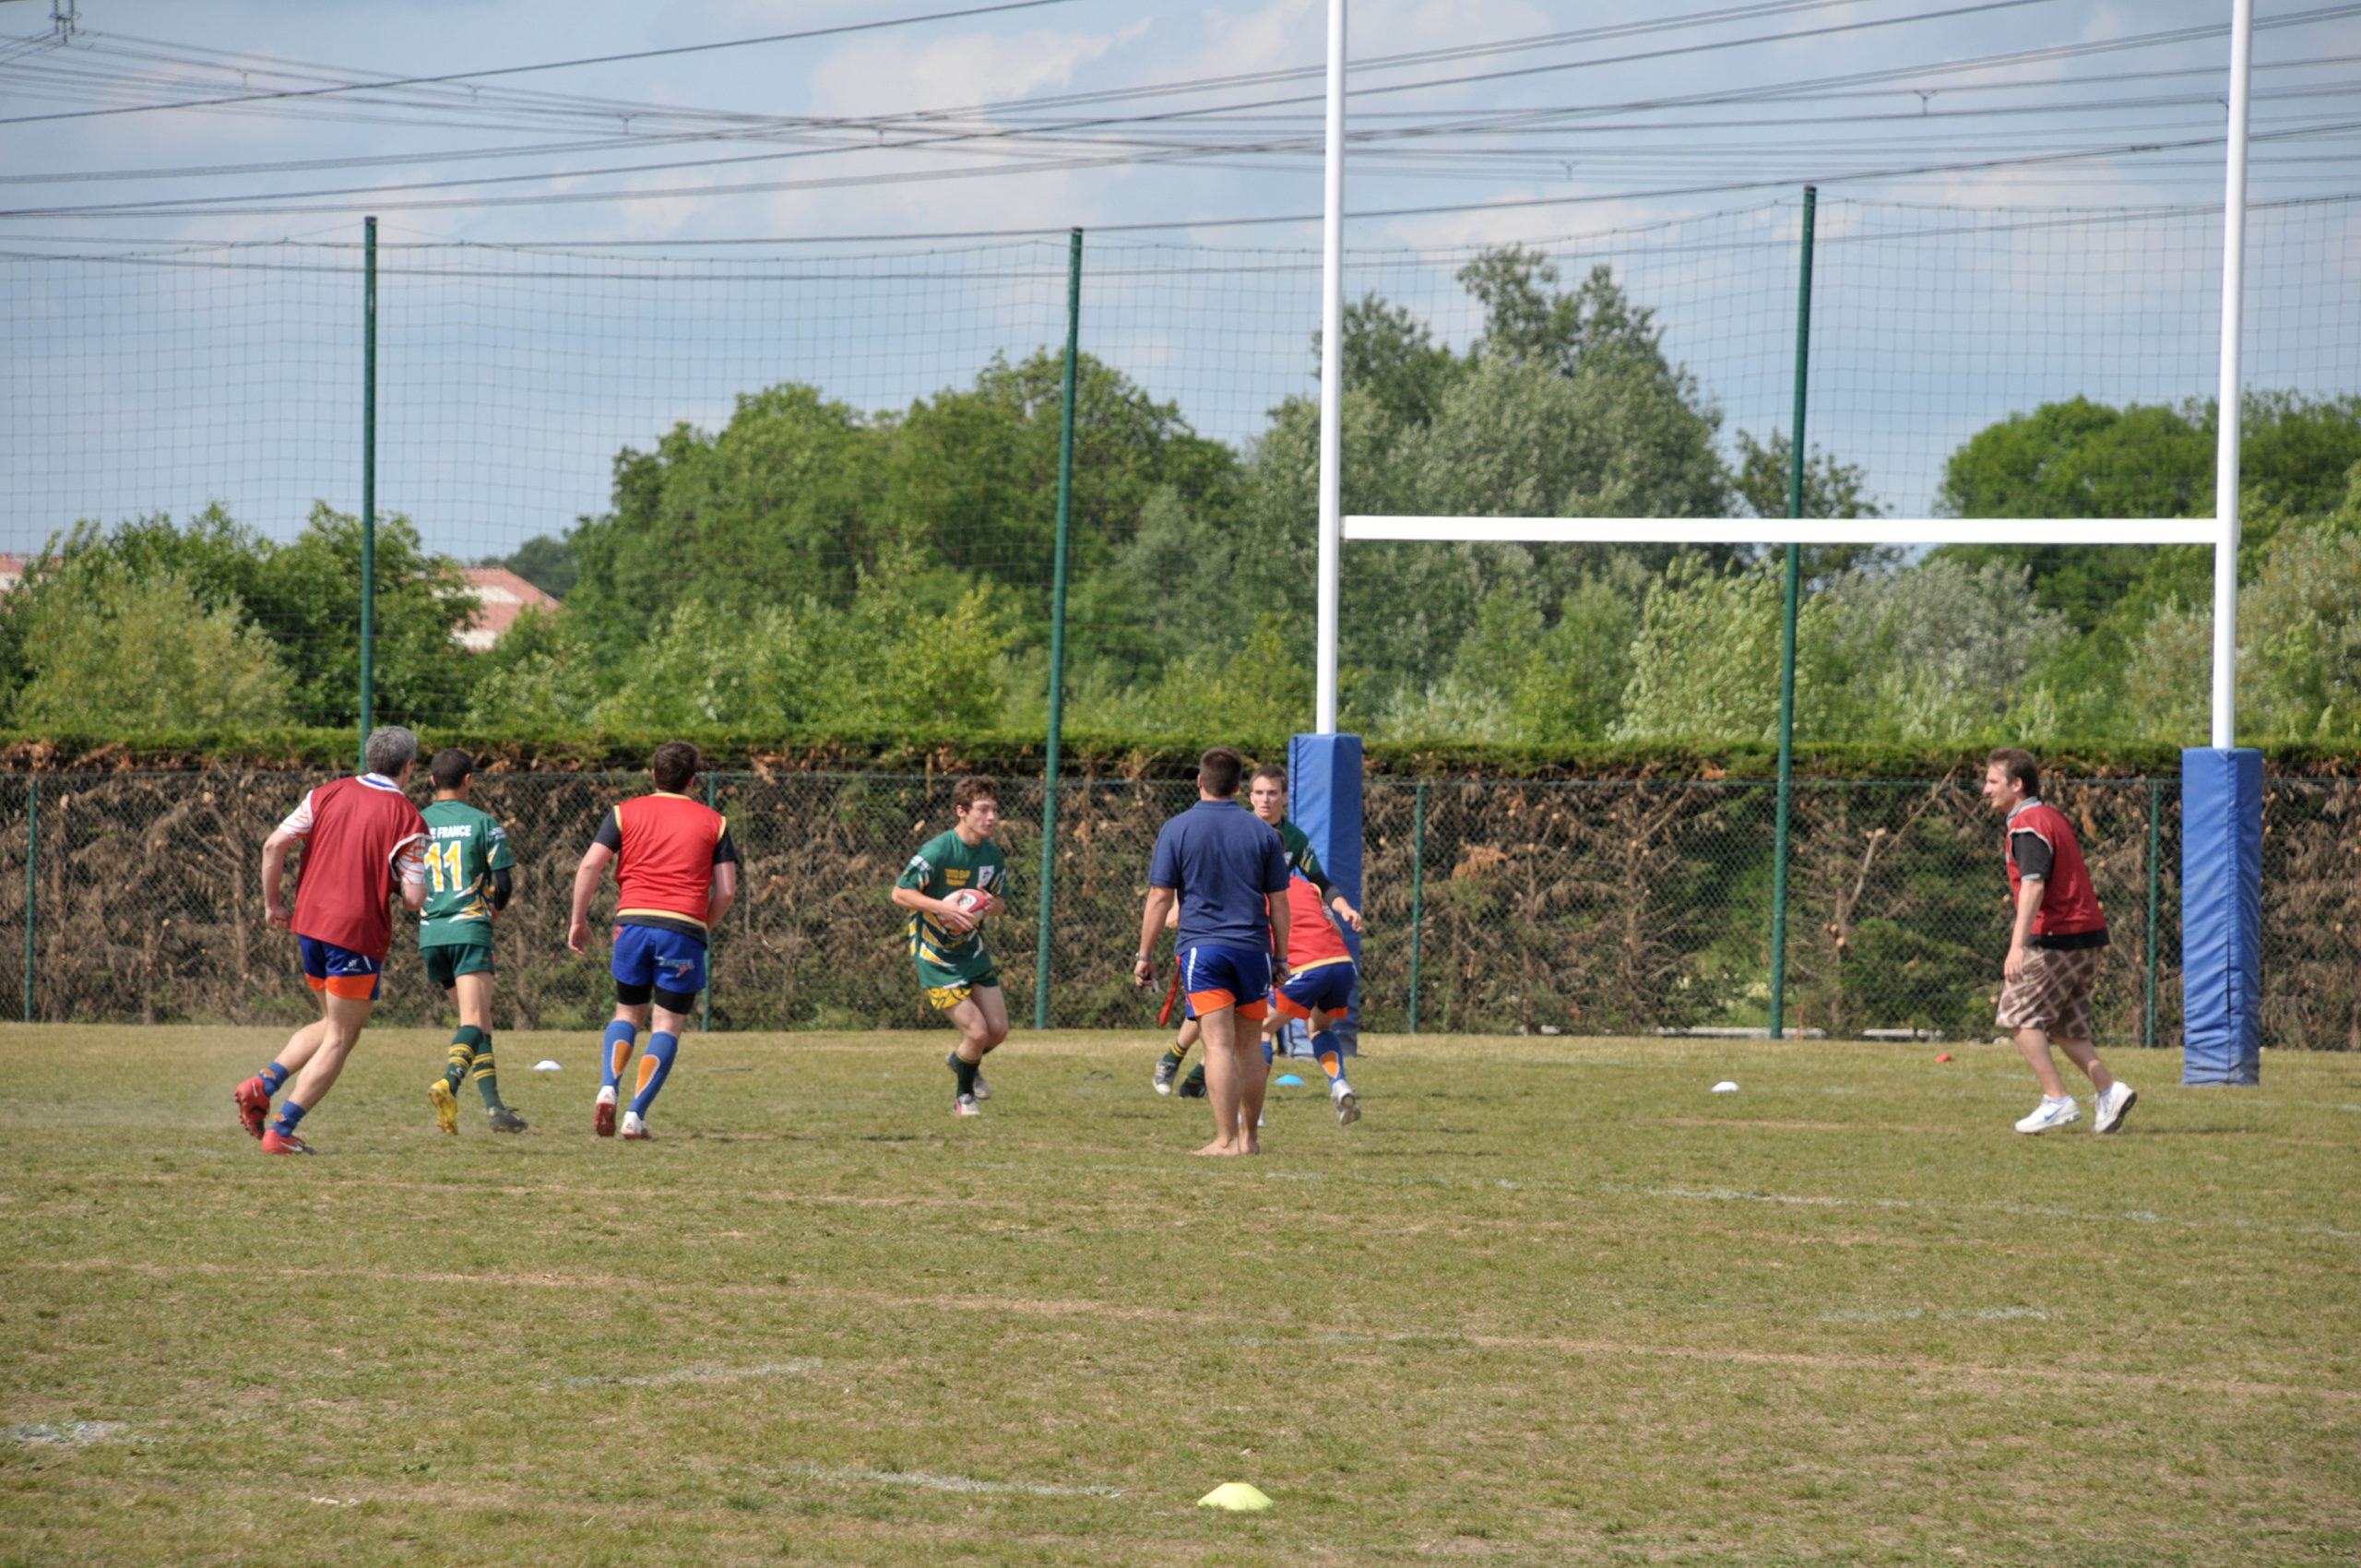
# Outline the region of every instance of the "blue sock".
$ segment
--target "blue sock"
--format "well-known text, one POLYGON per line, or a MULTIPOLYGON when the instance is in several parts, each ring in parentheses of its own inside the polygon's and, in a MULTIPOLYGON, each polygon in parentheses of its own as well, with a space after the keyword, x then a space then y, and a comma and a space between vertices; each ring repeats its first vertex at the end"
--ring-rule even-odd
POLYGON ((275 1096, 290 1076, 290 1070, 274 1062, 267 1064, 256 1075, 267 1095, 275 1096))
POLYGON ((1265 1038, 1261 1044, 1264 1062, 1266 1067, 1270 1065, 1274 1059, 1274 1044, 1271 1039, 1265 1038))
POLYGON ((281 1101, 280 1111, 271 1123, 272 1129, 283 1136, 294 1135, 298 1124, 305 1113, 305 1108, 291 1099, 281 1101))
POLYGON ((613 1088, 618 1086, 623 1067, 628 1063, 636 1036, 636 1028, 629 1022, 617 1020, 610 1024, 605 1033, 602 1054, 603 1087, 613 1088))
POLYGON ((641 1061, 638 1089, 629 1108, 633 1113, 644 1116, 661 1089, 676 1055, 678 1042, 676 1035, 659 1031, 651 1034, 641 1061))
POLYGON ((1332 1029, 1313 1035, 1311 1042, 1313 1052, 1323 1069, 1331 1079, 1340 1079, 1344 1076, 1340 1043, 1332 1029))

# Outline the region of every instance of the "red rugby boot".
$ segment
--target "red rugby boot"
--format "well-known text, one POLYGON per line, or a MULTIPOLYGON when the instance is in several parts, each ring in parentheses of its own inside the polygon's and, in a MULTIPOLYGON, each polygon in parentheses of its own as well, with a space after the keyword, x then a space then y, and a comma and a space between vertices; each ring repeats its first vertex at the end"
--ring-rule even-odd
POLYGON ((233 1099, 243 1125, 250 1135, 258 1139, 264 1137, 266 1125, 271 1112, 270 1094, 257 1075, 243 1081, 233 1092, 233 1099))

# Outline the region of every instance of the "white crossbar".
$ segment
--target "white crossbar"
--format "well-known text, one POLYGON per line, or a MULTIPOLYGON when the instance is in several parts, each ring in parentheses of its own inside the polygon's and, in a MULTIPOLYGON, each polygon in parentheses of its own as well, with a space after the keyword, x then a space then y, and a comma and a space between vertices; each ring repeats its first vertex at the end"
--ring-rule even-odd
POLYGON ((1543 518, 1503 517, 1391 517, 1347 515, 1342 521, 1347 540, 1410 540, 1438 542, 1565 542, 1711 544, 1897 544, 2123 545, 2213 544, 2221 531, 2216 519, 2002 518, 1728 519, 1606 517, 1543 518))

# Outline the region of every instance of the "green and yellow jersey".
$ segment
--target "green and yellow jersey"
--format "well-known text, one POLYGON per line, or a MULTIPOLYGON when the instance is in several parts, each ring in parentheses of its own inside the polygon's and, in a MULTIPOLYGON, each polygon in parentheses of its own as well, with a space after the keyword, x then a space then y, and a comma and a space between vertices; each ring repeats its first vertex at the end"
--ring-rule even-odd
MULTIPOLYGON (((1005 858, 1000 847, 989 839, 971 848, 953 830, 942 833, 920 847, 896 884, 938 900, 963 889, 974 889, 1006 899, 1008 884, 1005 858)), ((911 909, 905 928, 909 948, 924 983, 931 987, 980 979, 995 971, 979 926, 964 934, 953 933, 927 911, 911 909)))
POLYGON ((493 909, 490 898, 492 872, 510 869, 515 863, 504 829, 493 817, 463 801, 435 801, 421 810, 428 834, 426 849, 428 897, 421 911, 420 942, 421 948, 462 944, 490 945, 492 942, 493 909))

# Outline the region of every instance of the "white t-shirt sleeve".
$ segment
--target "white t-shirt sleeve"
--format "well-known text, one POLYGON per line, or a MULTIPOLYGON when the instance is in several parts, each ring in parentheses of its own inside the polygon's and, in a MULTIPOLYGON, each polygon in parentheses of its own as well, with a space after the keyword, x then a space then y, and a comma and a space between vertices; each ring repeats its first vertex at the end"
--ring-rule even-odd
POLYGON ((391 858, 397 881, 413 882, 425 880, 428 871, 426 857, 426 837, 422 834, 414 834, 397 846, 391 858))
POLYGON ((314 796, 308 790, 299 804, 279 826, 279 831, 299 837, 307 837, 314 826, 314 796))

